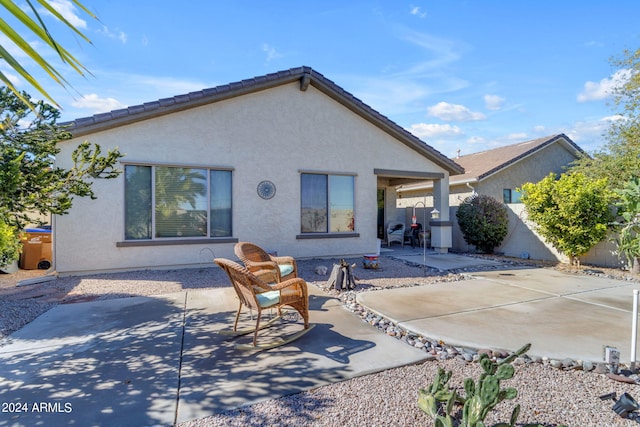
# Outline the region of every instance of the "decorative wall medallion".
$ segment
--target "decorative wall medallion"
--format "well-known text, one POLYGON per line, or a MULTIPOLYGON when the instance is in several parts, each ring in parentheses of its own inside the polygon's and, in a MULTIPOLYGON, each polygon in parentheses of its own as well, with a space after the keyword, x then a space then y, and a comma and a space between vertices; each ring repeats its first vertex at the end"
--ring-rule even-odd
POLYGON ((260 182, 257 187, 257 191, 259 196, 264 199, 269 199, 273 198, 276 192, 276 188, 273 182, 266 180, 260 182))

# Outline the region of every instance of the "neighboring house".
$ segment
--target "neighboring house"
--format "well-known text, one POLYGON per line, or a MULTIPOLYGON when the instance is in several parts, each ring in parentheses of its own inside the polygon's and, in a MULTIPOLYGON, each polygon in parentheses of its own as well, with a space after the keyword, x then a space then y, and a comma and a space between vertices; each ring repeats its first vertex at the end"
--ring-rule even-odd
POLYGON ((54 267, 60 274, 151 268, 171 268, 210 265, 214 256, 235 259, 233 248, 237 241, 251 241, 270 251, 302 258, 355 256, 376 251, 378 235, 388 221, 404 218, 404 209, 397 209, 396 186, 430 180, 437 208, 445 214, 433 226, 432 244, 444 253, 451 245, 451 223, 448 216, 449 176, 464 172, 461 167, 309 67, 301 67, 69 122, 73 139, 61 143, 56 162, 60 167, 72 168, 70 153, 84 140, 99 144, 103 151, 117 147, 124 155, 120 167, 125 171, 118 179, 94 181, 95 200, 75 200, 70 214, 54 217, 54 267))
MULTIPOLYGON (((465 169, 465 173, 450 178, 449 200, 450 206, 458 206, 463 200, 474 192, 491 196, 505 203, 519 203, 520 195, 517 189, 527 182, 538 182, 552 172, 559 175, 565 172, 567 167, 582 154, 583 150, 564 134, 559 134, 458 157, 453 160, 465 169)), ((409 207, 426 196, 430 199, 432 187, 431 181, 413 184, 403 185, 396 189, 401 196, 399 206, 409 207)))
MULTIPOLYGON (((468 251, 473 249, 465 242, 457 224, 455 213, 462 201, 473 193, 488 195, 506 203, 510 209, 509 214, 510 225, 508 234, 501 247, 495 249, 511 256, 528 256, 532 258, 554 260, 564 258, 534 233, 524 217, 523 206, 520 202, 520 194, 517 189, 527 182, 538 182, 551 173, 559 175, 565 172, 568 166, 585 152, 563 133, 520 143, 472 154, 455 157, 455 161, 465 169, 465 174, 450 177, 450 202, 451 208, 450 216, 454 222, 452 248, 459 251, 468 251)), ((399 194, 398 206, 406 208, 405 219, 409 221, 416 203, 422 202, 426 204, 428 211, 432 205, 432 184, 427 182, 399 186, 397 190, 399 194)), ((421 218, 422 210, 418 208, 417 218, 421 218)))

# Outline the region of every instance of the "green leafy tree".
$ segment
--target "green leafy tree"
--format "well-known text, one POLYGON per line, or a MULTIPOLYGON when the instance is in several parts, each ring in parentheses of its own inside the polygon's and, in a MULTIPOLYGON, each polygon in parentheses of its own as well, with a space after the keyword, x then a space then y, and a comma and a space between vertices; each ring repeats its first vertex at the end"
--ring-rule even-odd
MULTIPOLYGON (((6 88, 0 88, 0 116, 1 120, 0 133, 0 222, 9 227, 17 238, 18 233, 31 219, 34 214, 66 214, 72 206, 74 197, 96 197, 92 190, 92 183, 94 179, 117 177, 121 171, 116 168, 116 164, 121 155, 117 149, 102 155, 100 145, 84 142, 72 153, 73 167, 69 170, 55 166, 55 158, 60 151, 56 144, 72 137, 66 130, 58 126, 56 122, 60 114, 58 110, 42 101, 30 101, 35 111, 30 108, 21 98, 31 99, 25 91, 20 98, 6 88)), ((15 251, 5 232, 4 237, 0 243, 0 260, 4 258, 15 259, 15 251)))
POLYGON ((493 253, 494 248, 500 245, 507 234, 508 228, 508 215, 506 206, 495 198, 487 195, 474 195, 466 198, 457 210, 456 215, 461 231, 466 242, 477 247, 481 251, 487 253, 493 253))
POLYGON ((599 242, 604 240, 612 226, 614 216, 610 207, 612 200, 613 193, 607 189, 607 180, 603 178, 595 180, 591 179, 580 173, 563 174, 558 180, 555 174, 551 173, 538 183, 527 183, 523 185, 521 190, 523 194, 521 200, 524 204, 530 220, 536 223, 536 229, 545 239, 559 251, 569 257, 572 264, 576 262, 578 257, 586 253, 599 242))
POLYGON ((0 266, 4 266, 8 265, 19 257, 21 246, 18 234, 15 229, 6 224, 4 221, 0 220, 0 266))
POLYGON ((588 155, 583 156, 573 164, 569 171, 581 173, 592 179, 607 178, 609 189, 619 189, 634 176, 640 176, 640 49, 634 51, 625 50, 620 58, 615 58, 611 60, 612 65, 618 69, 619 83, 613 90, 613 104, 616 115, 605 135, 607 142, 602 149, 588 155))
POLYGON ((620 254, 626 258, 635 274, 640 273, 640 178, 635 177, 627 183, 623 189, 615 191, 619 198, 616 204, 618 208, 619 222, 616 224, 619 226, 617 243, 620 254))
MULTIPOLYGON (((43 46, 42 50, 49 50, 54 52, 62 62, 81 75, 87 72, 86 68, 68 51, 53 38, 42 17, 42 12, 39 12, 38 7, 69 29, 76 35, 87 43, 91 43, 89 39, 53 7, 51 0, 25 0, 18 2, 11 0, 1 0, 0 7, 2 8, 20 24, 16 27, 8 24, 4 19, 0 18, 0 32, 49 76, 57 83, 64 87, 69 87, 68 83, 61 72, 56 69, 49 61, 45 60, 41 48, 35 49, 33 41, 43 42, 37 46, 43 46), (29 14, 22 8, 25 3, 29 14)), ((9 51, 7 47, 0 44, 0 57, 4 63, 30 84, 50 102, 57 105, 53 99, 32 74, 9 51)), ((0 81, 30 107, 29 98, 25 98, 16 88, 8 76, 0 70, 0 81)), ((73 4, 91 18, 97 19, 95 15, 91 12, 77 0, 72 0, 73 4)))

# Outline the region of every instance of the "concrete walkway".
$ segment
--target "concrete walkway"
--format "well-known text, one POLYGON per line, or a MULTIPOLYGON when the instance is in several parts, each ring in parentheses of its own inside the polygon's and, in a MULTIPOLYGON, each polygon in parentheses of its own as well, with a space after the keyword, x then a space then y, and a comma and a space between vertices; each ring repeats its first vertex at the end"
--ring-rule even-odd
POLYGON ((202 291, 192 291, 156 297, 137 297, 57 306, 12 335, 9 342, 0 345, 0 402, 14 405, 0 412, 0 426, 68 425, 123 426, 168 425, 207 416, 227 410, 402 365, 418 363, 425 357, 423 353, 377 331, 343 308, 339 300, 327 296, 312 286, 310 300, 311 318, 316 327, 291 345, 260 352, 234 350, 234 342, 250 342, 251 336, 231 338, 216 333, 232 324, 238 302, 231 288, 202 291))

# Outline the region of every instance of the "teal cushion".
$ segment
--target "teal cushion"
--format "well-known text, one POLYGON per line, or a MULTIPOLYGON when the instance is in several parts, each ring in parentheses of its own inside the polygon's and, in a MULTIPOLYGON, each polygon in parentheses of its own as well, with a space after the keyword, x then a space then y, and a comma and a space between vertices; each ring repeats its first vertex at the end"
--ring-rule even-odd
POLYGON ((294 269, 293 265, 289 264, 285 264, 283 265, 279 265, 280 273, 281 273, 281 277, 284 277, 292 273, 294 269))
POLYGON ((256 294, 256 296, 258 303, 261 307, 268 307, 273 305, 279 302, 280 296, 280 291, 268 291, 262 293, 256 294))

